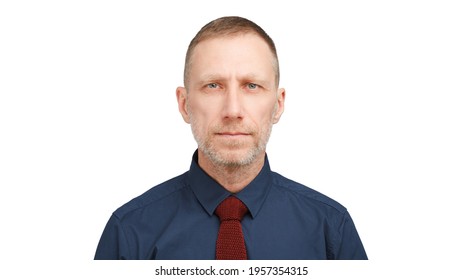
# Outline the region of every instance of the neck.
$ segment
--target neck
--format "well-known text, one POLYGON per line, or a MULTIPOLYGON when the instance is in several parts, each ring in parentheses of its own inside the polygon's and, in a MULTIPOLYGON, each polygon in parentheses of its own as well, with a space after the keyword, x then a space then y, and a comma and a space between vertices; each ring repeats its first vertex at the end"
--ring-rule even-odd
POLYGON ((240 191, 246 187, 258 174, 261 170, 264 164, 265 158, 265 152, 262 152, 254 161, 247 165, 234 165, 230 166, 226 165, 218 165, 214 163, 203 153, 200 150, 198 153, 198 163, 201 168, 210 176, 215 180, 223 187, 228 191, 232 193, 236 193, 240 191))

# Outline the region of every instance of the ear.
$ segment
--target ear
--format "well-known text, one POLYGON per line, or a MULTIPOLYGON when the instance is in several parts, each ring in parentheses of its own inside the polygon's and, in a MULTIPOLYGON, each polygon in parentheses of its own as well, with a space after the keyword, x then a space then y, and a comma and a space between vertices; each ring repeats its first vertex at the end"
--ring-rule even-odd
POLYGON ((286 95, 285 90, 284 88, 280 88, 279 90, 278 88, 277 99, 277 103, 276 105, 277 107, 273 121, 274 124, 278 123, 279 120, 284 111, 285 95, 286 95))
POLYGON ((186 88, 182 87, 177 87, 176 91, 176 95, 177 99, 179 112, 180 112, 183 118, 186 123, 190 123, 189 114, 188 115, 187 104, 187 92, 186 88))

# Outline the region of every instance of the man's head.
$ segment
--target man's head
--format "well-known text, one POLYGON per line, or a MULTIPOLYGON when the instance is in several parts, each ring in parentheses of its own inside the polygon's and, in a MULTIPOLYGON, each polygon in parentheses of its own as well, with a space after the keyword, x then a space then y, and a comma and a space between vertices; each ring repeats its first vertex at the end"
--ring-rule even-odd
POLYGON ((250 20, 240 17, 231 16, 219 18, 210 22, 201 28, 201 29, 191 41, 188 48, 185 60, 184 75, 184 84, 188 89, 188 83, 191 64, 191 58, 195 48, 201 42, 212 38, 236 36, 248 33, 252 33, 262 38, 269 47, 274 59, 275 80, 278 86, 280 77, 279 68, 279 63, 276 48, 274 43, 270 36, 259 26, 250 20))
POLYGON ((278 67, 278 61, 274 44, 270 38, 260 27, 246 19, 235 17, 226 17, 215 20, 203 27, 192 41, 187 53, 185 69, 185 87, 177 87, 177 97, 180 111, 185 121, 191 124, 193 134, 198 144, 199 156, 204 158, 212 164, 218 166, 245 166, 253 163, 257 158, 262 159, 265 155, 265 150, 273 124, 277 123, 283 111, 285 93, 284 89, 278 89, 279 78, 278 67))

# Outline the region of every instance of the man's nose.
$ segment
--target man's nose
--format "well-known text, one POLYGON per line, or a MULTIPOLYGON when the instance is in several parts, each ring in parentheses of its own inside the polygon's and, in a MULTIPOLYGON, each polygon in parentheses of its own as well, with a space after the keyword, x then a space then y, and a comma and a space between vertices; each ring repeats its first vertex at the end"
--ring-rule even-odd
POLYGON ((240 91, 240 89, 236 87, 231 87, 233 88, 228 88, 225 94, 223 109, 222 113, 224 118, 228 118, 232 119, 237 118, 241 118, 243 117, 243 113, 242 94, 240 91))

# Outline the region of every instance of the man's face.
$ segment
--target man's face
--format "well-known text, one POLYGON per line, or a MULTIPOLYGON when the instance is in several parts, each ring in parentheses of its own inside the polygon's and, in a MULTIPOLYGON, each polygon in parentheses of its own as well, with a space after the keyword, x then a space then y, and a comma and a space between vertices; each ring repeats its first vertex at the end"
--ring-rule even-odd
POLYGON ((278 121, 283 111, 285 94, 283 89, 278 89, 275 80, 274 57, 263 39, 254 34, 245 34, 235 36, 210 39, 200 42, 194 50, 192 57, 187 88, 177 88, 177 95, 180 111, 186 122, 191 124, 193 134, 198 144, 199 151, 213 163, 217 165, 234 166, 241 166, 250 164, 259 156, 263 156, 270 134, 272 125, 278 121))

